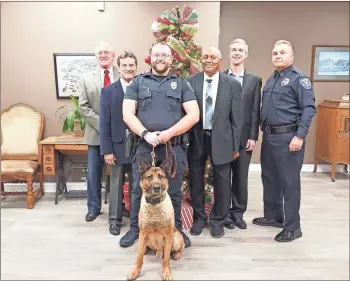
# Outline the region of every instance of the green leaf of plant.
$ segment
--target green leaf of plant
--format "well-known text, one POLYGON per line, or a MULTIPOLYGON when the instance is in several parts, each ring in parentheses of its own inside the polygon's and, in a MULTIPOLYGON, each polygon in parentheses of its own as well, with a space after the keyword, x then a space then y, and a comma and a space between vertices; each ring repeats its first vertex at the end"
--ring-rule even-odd
POLYGON ((64 124, 62 130, 63 133, 66 133, 68 129, 68 123, 67 119, 68 121, 67 117, 64 121, 64 124))
POLYGON ((74 96, 70 95, 70 97, 74 105, 75 109, 75 110, 80 111, 78 101, 74 96))
POLYGON ((84 130, 86 125, 86 122, 84 118, 82 117, 80 120, 80 126, 81 130, 84 130))
POLYGON ((74 111, 70 111, 67 115, 67 118, 66 119, 68 124, 68 128, 71 132, 72 131, 74 130, 74 124, 75 116, 74 111))

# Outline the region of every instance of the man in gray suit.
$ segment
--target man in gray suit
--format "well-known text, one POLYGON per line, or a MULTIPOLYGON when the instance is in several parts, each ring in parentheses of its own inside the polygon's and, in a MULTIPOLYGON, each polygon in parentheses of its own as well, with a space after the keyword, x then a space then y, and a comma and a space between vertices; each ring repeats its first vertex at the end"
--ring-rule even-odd
POLYGON ((231 229, 236 226, 241 229, 246 229, 247 225, 243 218, 243 216, 247 208, 248 196, 248 174, 251 157, 257 141, 259 133, 262 78, 247 71, 244 66, 244 62, 248 55, 248 44, 242 39, 236 39, 231 42, 229 49, 230 68, 223 73, 227 74, 235 78, 242 86, 242 92, 243 98, 242 107, 242 117, 243 121, 240 145, 239 158, 231 163, 232 175, 231 200, 232 201, 229 218, 224 226, 231 229))
POLYGON ((201 59, 204 72, 199 73, 188 78, 188 80, 194 89, 200 110, 200 121, 191 129, 190 136, 190 142, 188 152, 189 176, 189 185, 194 215, 193 216, 193 224, 189 234, 197 236, 200 235, 208 220, 205 210, 204 189, 204 174, 207 157, 209 156, 213 167, 214 187, 214 204, 209 219, 211 227, 211 235, 215 238, 221 238, 224 234, 224 224, 230 208, 230 196, 231 182, 230 163, 239 156, 239 149, 242 123, 241 116, 242 100, 241 85, 233 78, 218 72, 221 64, 221 52, 216 48, 211 47, 203 50, 201 59))
POLYGON ((99 129, 100 94, 101 92, 101 88, 109 85, 119 78, 118 69, 113 66, 113 62, 115 54, 113 49, 107 42, 102 42, 96 47, 95 54, 99 66, 97 67, 95 71, 87 73, 81 78, 79 86, 80 91, 79 102, 81 112, 86 121, 85 136, 85 142, 88 146, 88 182, 87 187, 88 197, 87 201, 88 209, 85 219, 87 221, 93 221, 100 214, 101 206, 101 179, 104 162, 104 158, 100 152, 99 129))

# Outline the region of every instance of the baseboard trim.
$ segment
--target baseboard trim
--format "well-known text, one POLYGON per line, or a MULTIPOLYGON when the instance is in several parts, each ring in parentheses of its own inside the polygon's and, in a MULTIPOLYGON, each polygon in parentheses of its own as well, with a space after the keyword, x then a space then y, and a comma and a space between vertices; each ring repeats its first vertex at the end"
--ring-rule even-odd
MULTIPOLYGON (((5 183, 4 186, 6 191, 25 191, 26 187, 24 183, 5 183)), ((86 182, 67 182, 67 189, 68 191, 73 190, 86 190, 87 186, 86 182)), ((44 191, 47 193, 55 193, 56 189, 56 183, 54 182, 44 182, 44 191)), ((330 173, 331 171, 331 165, 325 164, 320 164, 322 165, 318 165, 317 172, 323 172, 330 173)), ((314 168, 314 164, 304 164, 302 168, 302 172, 313 172, 314 168)), ((249 171, 261 171, 261 165, 259 164, 252 164, 251 163, 249 171)), ((344 172, 344 165, 340 164, 336 166, 336 172, 344 172)), ((40 188, 38 183, 34 183, 34 189, 40 188)))
MULTIPOLYGON (((323 172, 327 173, 331 172, 332 168, 332 166, 328 164, 319 164, 317 167, 317 172, 323 172)), ((313 172, 314 170, 314 164, 304 164, 302 167, 301 173, 302 172, 313 172)), ((261 171, 261 164, 250 164, 250 171, 261 171)), ((338 164, 336 167, 336 172, 344 172, 344 164, 338 164)))

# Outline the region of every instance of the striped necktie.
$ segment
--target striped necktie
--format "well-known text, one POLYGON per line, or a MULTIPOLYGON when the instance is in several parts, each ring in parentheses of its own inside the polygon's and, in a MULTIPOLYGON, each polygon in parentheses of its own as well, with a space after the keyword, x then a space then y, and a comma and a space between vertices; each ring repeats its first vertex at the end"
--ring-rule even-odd
POLYGON ((205 129, 211 130, 212 129, 213 113, 213 107, 212 88, 212 83, 211 85, 212 79, 206 79, 207 85, 206 93, 206 97, 205 102, 206 100, 205 109, 205 129))

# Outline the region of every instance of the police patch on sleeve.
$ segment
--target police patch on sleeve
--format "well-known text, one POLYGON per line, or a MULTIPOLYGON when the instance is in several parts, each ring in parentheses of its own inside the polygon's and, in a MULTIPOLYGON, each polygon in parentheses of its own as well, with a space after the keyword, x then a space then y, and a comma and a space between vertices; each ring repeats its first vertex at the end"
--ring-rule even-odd
POLYGON ((307 89, 311 89, 312 85, 310 79, 306 77, 307 78, 303 78, 299 80, 300 84, 304 87, 303 88, 307 89))

